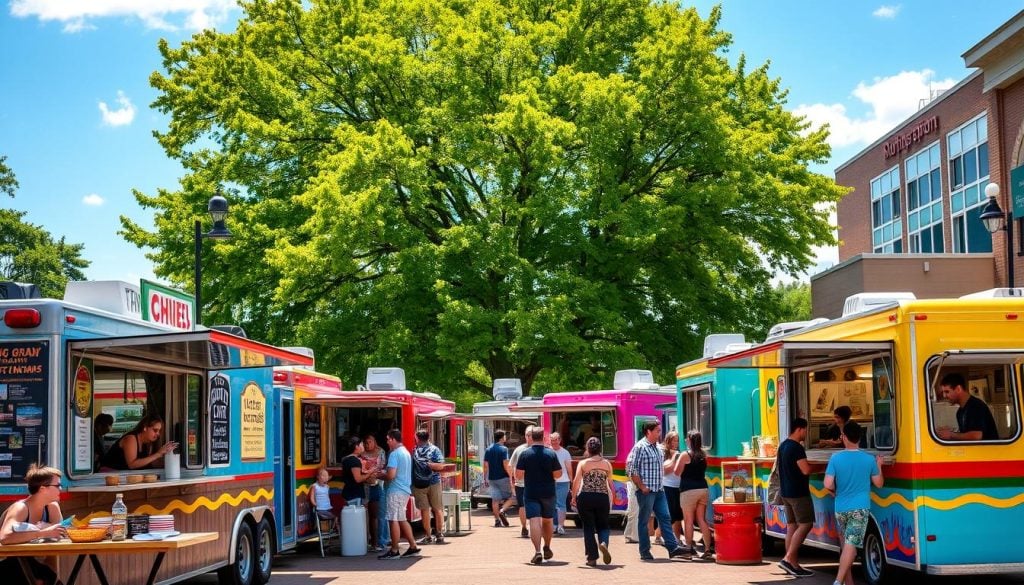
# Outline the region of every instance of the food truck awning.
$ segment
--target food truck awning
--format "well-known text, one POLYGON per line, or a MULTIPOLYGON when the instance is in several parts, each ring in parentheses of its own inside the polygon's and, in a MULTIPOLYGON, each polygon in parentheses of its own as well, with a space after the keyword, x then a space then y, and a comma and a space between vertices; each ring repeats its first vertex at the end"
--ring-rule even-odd
POLYGON ((612 402, 581 402, 580 403, 549 405, 540 404, 520 405, 510 405, 509 409, 513 412, 521 412, 525 413, 530 412, 536 413, 551 412, 582 412, 612 410, 616 409, 618 403, 612 402))
POLYGON ((892 351, 892 342, 852 341, 781 341, 762 345, 709 360, 707 365, 712 368, 724 369, 729 368, 788 368, 796 370, 810 370, 823 365, 855 358, 892 351))
POLYGON ((222 370, 255 367, 280 366, 312 366, 314 361, 311 357, 216 330, 202 330, 193 332, 166 333, 138 336, 116 337, 71 341, 69 345, 72 351, 82 352, 88 357, 107 357, 142 360, 180 367, 186 367, 207 370, 222 370))
POLYGON ((421 413, 417 413, 416 416, 420 418, 435 419, 441 419, 453 416, 463 416, 456 413, 450 410, 436 410, 434 411, 421 413))
POLYGON ((537 421, 541 413, 539 412, 508 412, 504 413, 478 413, 459 415, 467 420, 480 420, 484 421, 493 420, 510 420, 533 421, 537 421))
POLYGON ((306 404, 314 404, 339 408, 397 408, 408 404, 400 400, 360 396, 358 392, 353 392, 351 396, 336 396, 320 398, 303 398, 302 402, 306 404))

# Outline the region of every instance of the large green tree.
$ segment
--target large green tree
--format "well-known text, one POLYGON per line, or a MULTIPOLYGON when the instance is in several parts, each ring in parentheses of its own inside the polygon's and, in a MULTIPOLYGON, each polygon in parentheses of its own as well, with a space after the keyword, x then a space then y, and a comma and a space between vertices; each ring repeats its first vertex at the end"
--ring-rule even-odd
POLYGON ((729 64, 730 35, 720 30, 718 8, 706 19, 673 3, 642 0, 250 0, 234 33, 204 31, 176 48, 162 42, 163 70, 150 78, 160 94, 154 106, 172 119, 158 141, 188 169, 179 189, 135 196, 156 214, 153 232, 123 218, 126 239, 150 250, 158 275, 188 287, 192 269, 190 226, 219 182, 228 185, 234 241, 205 246, 203 261, 207 321, 241 322, 254 336, 281 343, 303 343, 317 348, 320 369, 339 373, 350 384, 361 381, 368 365, 403 365, 416 389, 488 388, 491 377, 521 377, 526 391, 609 386, 612 369, 649 366, 667 383, 674 365, 699 353, 705 333, 738 329, 761 336, 778 310, 769 277, 776 271, 794 273, 808 266, 813 246, 833 242, 826 210, 843 192, 831 180, 807 169, 830 155, 824 135, 785 110, 786 92, 765 66, 749 68, 742 56, 729 64))
MULTIPOLYGON (((70 280, 83 280, 85 276, 83 271, 90 263, 81 256, 85 245, 67 243, 64 237, 56 239, 42 227, 23 221, 26 213, 10 209, 0 209, 0 280, 26 282, 38 285, 43 297, 62 298, 66 283, 70 280)), ((18 183, 14 173, 6 164, 6 156, 0 156, 0 191, 14 198, 18 183)))

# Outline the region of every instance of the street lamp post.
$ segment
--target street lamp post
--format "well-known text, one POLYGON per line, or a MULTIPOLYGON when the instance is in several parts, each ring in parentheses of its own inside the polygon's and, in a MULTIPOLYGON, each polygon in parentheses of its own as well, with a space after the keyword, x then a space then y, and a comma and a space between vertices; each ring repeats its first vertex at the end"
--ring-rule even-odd
POLYGON ((208 202, 208 211, 213 220, 213 226, 209 233, 202 233, 202 222, 198 218, 194 224, 194 288, 195 304, 194 329, 202 323, 202 300, 201 291, 202 277, 201 262, 202 242, 203 238, 216 239, 228 239, 232 236, 225 223, 228 212, 228 201, 221 195, 219 185, 215 194, 208 202))
POLYGON ((980 214, 980 218, 988 232, 992 234, 1001 230, 1006 230, 1006 250, 1008 287, 1013 288, 1014 284, 1013 244, 1014 244, 1012 207, 1004 214, 997 201, 1000 191, 998 184, 989 182, 984 191, 989 200, 980 214))

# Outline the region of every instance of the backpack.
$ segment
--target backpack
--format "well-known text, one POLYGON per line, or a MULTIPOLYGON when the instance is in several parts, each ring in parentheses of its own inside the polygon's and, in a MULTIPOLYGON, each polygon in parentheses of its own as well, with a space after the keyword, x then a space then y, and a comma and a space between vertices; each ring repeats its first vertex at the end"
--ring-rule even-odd
POLYGON ((767 492, 767 500, 769 504, 776 505, 780 505, 784 504, 781 494, 781 481, 779 469, 779 459, 777 455, 769 476, 767 492))
POLYGON ((422 452, 417 448, 412 459, 412 484, 414 488, 424 489, 430 486, 433 478, 433 472, 429 467, 429 450, 422 452))

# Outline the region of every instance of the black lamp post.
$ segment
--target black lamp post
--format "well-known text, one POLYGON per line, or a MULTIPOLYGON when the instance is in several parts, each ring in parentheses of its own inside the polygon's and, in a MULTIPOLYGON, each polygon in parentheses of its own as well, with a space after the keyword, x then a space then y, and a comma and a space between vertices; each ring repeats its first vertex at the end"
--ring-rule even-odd
POLYGON ((989 200, 980 214, 980 218, 988 232, 992 234, 1003 229, 1007 232, 1006 239, 1007 276, 1009 289, 1014 287, 1013 242, 1013 219, 1012 208, 1004 213, 996 200, 1000 192, 998 184, 989 182, 984 191, 989 200))
POLYGON ((194 330, 202 323, 202 308, 201 285, 202 281, 201 262, 202 242, 203 238, 215 239, 230 239, 232 235, 226 226, 225 222, 228 211, 228 201, 220 193, 220 187, 218 186, 215 195, 208 201, 208 210, 213 220, 213 226, 209 233, 202 233, 202 227, 201 220, 197 219, 194 224, 194 244, 195 256, 194 273, 195 309, 194 330))

